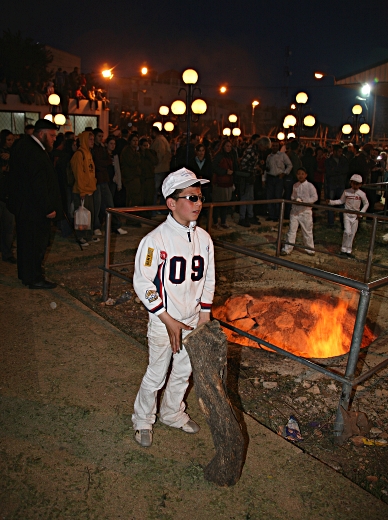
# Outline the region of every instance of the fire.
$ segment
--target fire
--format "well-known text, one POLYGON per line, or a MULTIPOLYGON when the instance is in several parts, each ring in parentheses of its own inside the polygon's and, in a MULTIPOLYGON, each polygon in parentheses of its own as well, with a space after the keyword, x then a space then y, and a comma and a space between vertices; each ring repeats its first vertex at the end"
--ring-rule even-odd
MULTIPOLYGON (((289 297, 282 295, 261 295, 255 298, 248 294, 232 296, 221 306, 214 308, 213 316, 253 335, 299 356, 309 358, 323 358, 339 356, 349 352, 351 343, 355 319, 355 313, 351 308, 354 302, 346 300, 344 296, 337 300, 329 299, 323 295, 313 301, 309 298, 299 297, 289 297)), ((229 341, 247 346, 258 347, 258 343, 229 330, 223 329, 229 341)), ((369 345, 376 337, 370 328, 366 325, 361 347, 369 345)))
POLYGON ((321 301, 317 301, 312 303, 310 310, 316 321, 315 325, 309 333, 308 340, 307 350, 309 357, 318 358, 334 357, 345 354, 349 349, 344 344, 344 338, 350 347, 351 339, 345 332, 343 324, 350 318, 352 322, 351 329, 354 325, 354 317, 347 313, 349 302, 340 299, 336 307, 334 308, 325 302, 321 301))

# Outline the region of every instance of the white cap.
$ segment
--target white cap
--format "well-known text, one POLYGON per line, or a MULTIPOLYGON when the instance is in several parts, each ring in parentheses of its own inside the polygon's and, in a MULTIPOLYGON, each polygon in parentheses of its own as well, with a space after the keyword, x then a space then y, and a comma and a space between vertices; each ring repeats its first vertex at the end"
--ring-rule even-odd
POLYGON ((350 181, 353 181, 358 183, 362 183, 363 181, 362 177, 360 176, 362 175, 355 174, 351 176, 350 181))
POLYGON ((209 183, 210 181, 206 179, 198 179, 195 174, 191 171, 185 168, 181 168, 180 170, 170 173, 165 179, 162 185, 162 192, 165 199, 170 195, 177 189, 183 189, 193 185, 198 182, 202 184, 209 183))

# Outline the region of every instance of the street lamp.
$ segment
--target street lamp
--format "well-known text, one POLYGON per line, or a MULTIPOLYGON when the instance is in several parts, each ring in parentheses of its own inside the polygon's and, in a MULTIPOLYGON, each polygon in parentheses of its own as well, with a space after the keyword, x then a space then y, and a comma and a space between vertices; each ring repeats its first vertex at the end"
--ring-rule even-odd
POLYGON ((362 113, 362 105, 357 104, 352 107, 352 113, 353 115, 349 117, 352 119, 353 125, 347 123, 342 126, 342 133, 346 135, 350 135, 353 131, 356 143, 358 143, 359 139, 359 133, 365 135, 369 133, 370 129, 369 125, 365 122, 365 117, 361 115, 362 113), (364 120, 364 123, 360 124, 362 119, 364 120))
POLYGON ((188 166, 189 158, 190 125, 191 121, 196 122, 199 120, 199 116, 205 113, 207 109, 207 105, 205 101, 201 99, 197 99, 193 100, 193 96, 196 90, 201 94, 201 89, 198 87, 192 87, 198 82, 198 73, 193 69, 187 69, 182 73, 182 78, 187 87, 179 90, 178 95, 183 91, 186 95, 186 102, 179 100, 174 101, 171 106, 171 110, 173 114, 178 116, 182 116, 182 120, 187 122, 186 140, 187 138, 186 147, 186 166, 188 166))
POLYGON ((102 74, 102 76, 106 79, 112 79, 113 76, 112 69, 106 69, 104 70, 103 70, 101 74, 102 74))
POLYGON ((234 129, 233 127, 232 134, 233 136, 237 137, 241 135, 241 129, 237 127, 235 127, 234 129))
POLYGON ((226 136, 230 136, 231 134, 231 129, 227 127, 223 129, 223 135, 226 136))
POLYGON ((280 132, 277 134, 277 138, 279 141, 283 141, 285 138, 285 134, 284 132, 280 132))
POLYGON ((171 122, 166 122, 164 125, 164 129, 168 132, 172 132, 174 129, 174 124, 171 122))
POLYGON ((325 77, 332 77, 334 80, 335 83, 336 79, 334 75, 325 73, 320 71, 318 71, 314 73, 314 75, 315 79, 320 80, 324 78, 325 77))
POLYGON ((159 109, 159 114, 161 115, 162 121, 162 126, 164 122, 164 116, 167 116, 169 114, 169 110, 170 110, 168 106, 160 106, 159 109))
POLYGON ((221 91, 219 92, 223 94, 227 92, 227 88, 225 86, 221 86, 219 90, 221 91))
POLYGON ((60 104, 60 96, 54 93, 49 96, 48 100, 50 107, 50 113, 45 116, 44 118, 53 122, 59 126, 65 125, 66 121, 66 117, 61 113, 57 112, 58 108, 60 104))
MULTIPOLYGON (((298 140, 300 139, 302 127, 304 120, 302 120, 303 112, 305 106, 308 100, 308 94, 302 91, 297 94, 295 99, 297 107, 296 107, 298 114, 298 140)), ((312 116, 308 116, 304 119, 306 120, 307 118, 307 123, 309 123, 305 126, 314 126, 315 122, 315 118, 312 116)))
POLYGON ((145 66, 144 65, 141 69, 141 73, 142 75, 146 75, 148 72, 148 68, 145 66))
POLYGON ((255 132, 254 115, 254 111, 256 107, 257 106, 259 105, 259 101, 258 100, 254 100, 253 102, 252 100, 252 111, 251 126, 251 130, 252 136, 255 132))
POLYGON ((154 126, 158 128, 160 132, 162 129, 162 123, 160 122, 156 122, 151 126, 154 126))

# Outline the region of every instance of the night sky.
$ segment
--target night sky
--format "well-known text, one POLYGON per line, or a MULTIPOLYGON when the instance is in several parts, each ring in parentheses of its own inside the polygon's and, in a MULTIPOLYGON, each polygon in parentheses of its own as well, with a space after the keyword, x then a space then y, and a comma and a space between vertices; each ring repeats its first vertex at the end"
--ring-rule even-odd
POLYGON ((200 85, 207 96, 217 96, 217 87, 226 82, 229 86, 229 97, 248 104, 257 97, 263 106, 269 104, 289 105, 298 91, 303 88, 310 94, 309 107, 322 121, 338 125, 348 116, 357 94, 351 90, 333 86, 333 78, 328 77, 318 82, 313 79, 313 72, 318 69, 338 77, 388 58, 388 5, 386 0, 370 0, 366 2, 343 0, 327 0, 323 2, 302 0, 270 2, 225 0, 221 2, 199 0, 185 3, 174 0, 144 1, 113 0, 106 2, 72 1, 51 2, 44 0, 33 2, 23 0, 12 4, 16 8, 3 10, 0 20, 0 29, 21 30, 23 36, 30 36, 37 41, 81 56, 83 72, 102 70, 103 64, 116 65, 115 74, 121 77, 136 74, 144 63, 160 72, 170 69, 182 70, 193 67, 198 71, 200 85), (285 88, 286 46, 292 51, 288 64, 290 71, 288 97, 285 88))

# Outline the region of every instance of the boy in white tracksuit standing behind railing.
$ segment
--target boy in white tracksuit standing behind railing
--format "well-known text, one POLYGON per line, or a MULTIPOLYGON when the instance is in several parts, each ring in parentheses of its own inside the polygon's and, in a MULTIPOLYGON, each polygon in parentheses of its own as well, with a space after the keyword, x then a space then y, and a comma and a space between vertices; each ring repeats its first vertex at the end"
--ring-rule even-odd
POLYGON ((143 447, 151 446, 153 438, 153 425, 156 419, 157 403, 157 393, 164 385, 172 356, 172 367, 160 409, 159 420, 165 424, 191 434, 199 432, 199 427, 185 412, 185 405, 183 400, 191 373, 191 366, 188 354, 182 343, 182 338, 199 325, 209 321, 215 286, 214 253, 213 243, 209 234, 201 228, 195 226, 202 208, 203 198, 201 192, 201 184, 208 183, 207 179, 197 179, 194 173, 183 168, 168 175, 162 184, 162 192, 170 213, 165 221, 143 238, 137 250, 133 283, 136 293, 149 312, 148 335, 149 363, 134 404, 134 412, 132 419, 135 432, 135 440, 143 447))
MULTIPOLYGON (((312 212, 312 208, 293 204, 291 208, 289 230, 286 239, 288 243, 282 248, 281 255, 283 256, 291 254, 294 246, 289 244, 295 244, 296 236, 299 225, 301 227, 304 245, 309 248, 305 251, 310 255, 314 255, 313 225, 312 212)), ((307 181, 307 171, 302 167, 297 170, 297 176, 298 182, 294 184, 291 199, 298 202, 313 203, 317 201, 318 197, 316 189, 313 184, 307 181)))
MULTIPOLYGON (((359 211, 362 203, 362 207, 361 212, 365 213, 369 206, 369 203, 365 193, 360 188, 362 184, 362 176, 354 173, 350 179, 351 188, 345 189, 340 199, 336 200, 326 200, 327 204, 332 205, 338 205, 345 204, 345 209, 359 211)), ((354 258, 352 251, 352 246, 354 238, 358 228, 358 222, 360 218, 357 215, 344 213, 344 232, 340 255, 350 258, 354 258)))

